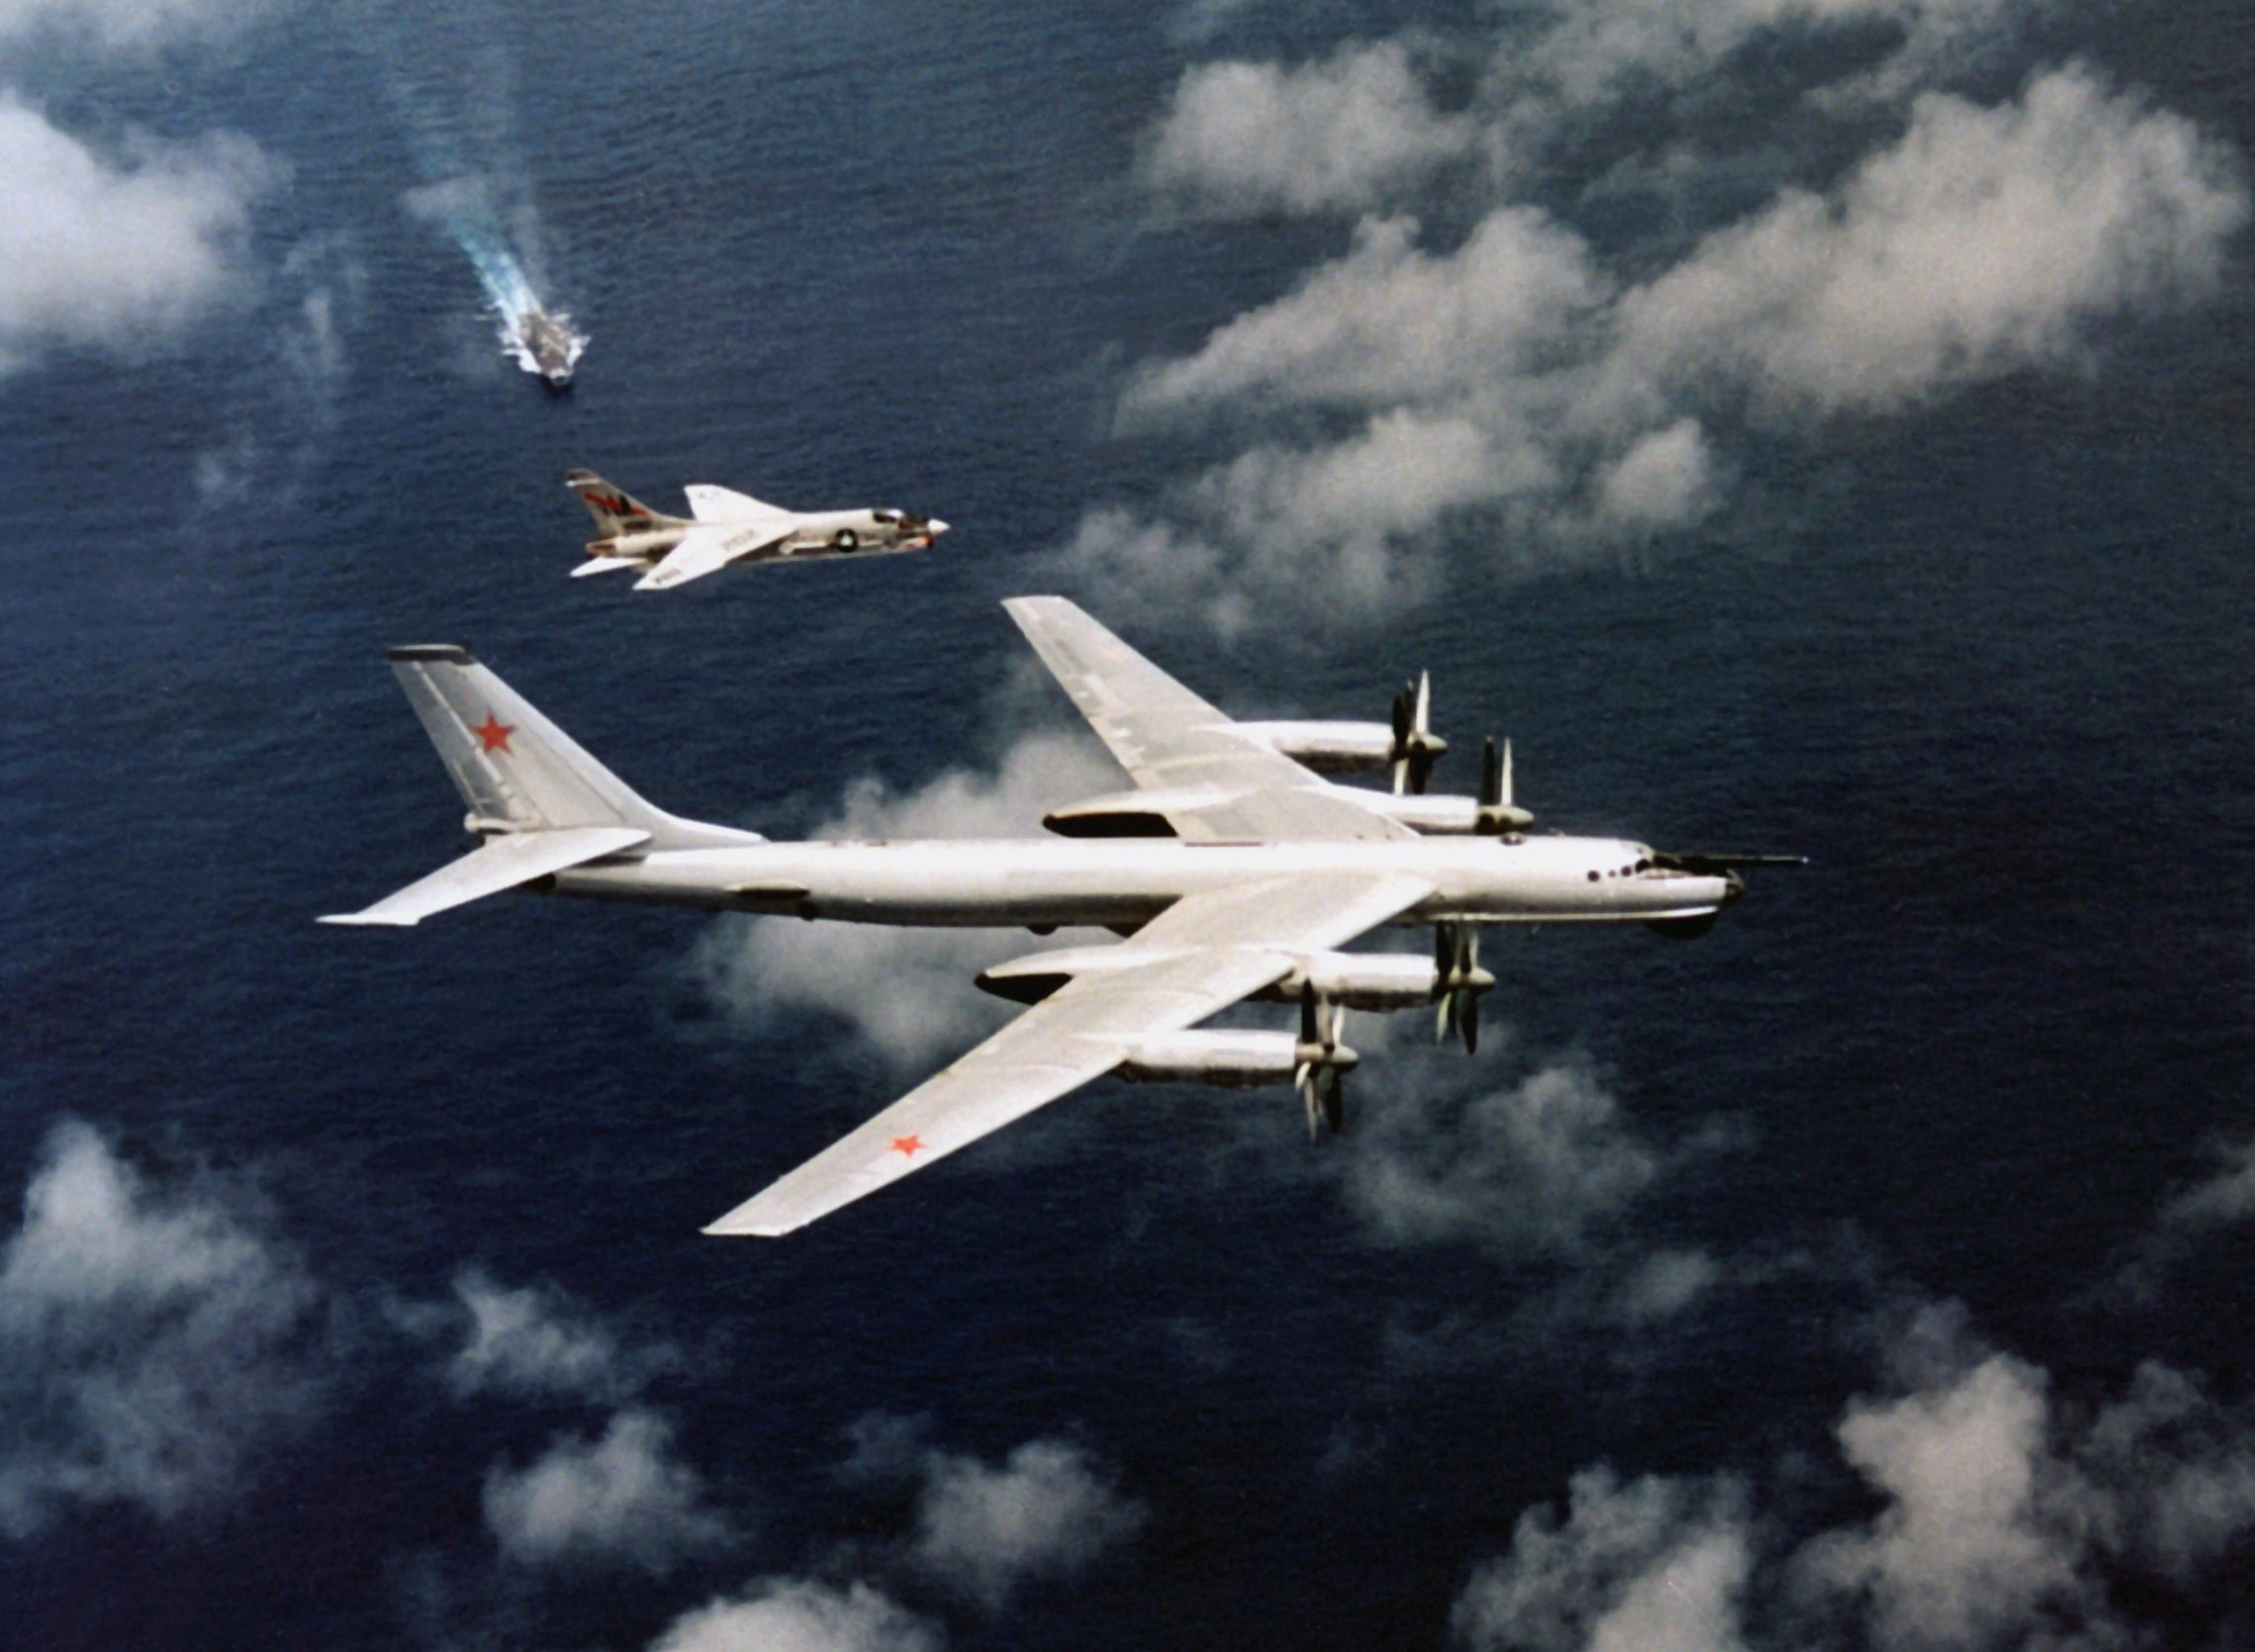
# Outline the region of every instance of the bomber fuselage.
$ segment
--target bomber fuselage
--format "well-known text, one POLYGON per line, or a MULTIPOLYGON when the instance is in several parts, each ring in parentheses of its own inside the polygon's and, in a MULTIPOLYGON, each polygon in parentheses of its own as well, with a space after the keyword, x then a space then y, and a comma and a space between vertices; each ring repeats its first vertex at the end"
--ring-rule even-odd
POLYGON ((1429 879, 1435 893, 1403 912, 1396 922, 1672 922, 1710 916, 1738 898, 1738 878, 1672 869, 1644 845, 1625 840, 1548 836, 1527 839, 1426 838, 1410 841, 1213 845, 1143 839, 767 843, 737 848, 677 851, 579 867, 555 875, 556 893, 868 923, 967 927, 1140 925, 1185 895, 1272 875, 1307 880, 1345 874, 1400 873, 1429 879))

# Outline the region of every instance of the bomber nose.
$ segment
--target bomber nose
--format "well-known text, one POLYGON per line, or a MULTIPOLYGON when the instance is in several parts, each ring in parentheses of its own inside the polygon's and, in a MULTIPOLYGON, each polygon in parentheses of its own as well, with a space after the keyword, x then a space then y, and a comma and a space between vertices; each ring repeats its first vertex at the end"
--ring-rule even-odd
POLYGON ((1721 902, 1722 907, 1727 907, 1738 900, 1745 892, 1744 882, 1736 872, 1727 871, 1723 875, 1725 887, 1721 902))
POLYGON ((929 519, 926 525, 926 531, 935 538, 949 530, 950 524, 944 520, 936 517, 929 519))

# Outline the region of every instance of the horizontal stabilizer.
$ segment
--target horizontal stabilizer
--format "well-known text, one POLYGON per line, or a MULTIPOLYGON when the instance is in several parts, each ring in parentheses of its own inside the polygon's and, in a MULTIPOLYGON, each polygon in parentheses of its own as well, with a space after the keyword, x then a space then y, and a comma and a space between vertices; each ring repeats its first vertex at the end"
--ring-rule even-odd
POLYGON ((579 578, 641 566, 639 559, 624 557, 592 557, 572 570, 571 578, 579 578))
POLYGON ((320 922, 338 925, 413 926, 423 918, 590 861, 622 852, 649 841, 650 833, 627 827, 577 827, 504 834, 489 840, 478 849, 358 913, 325 916, 320 922))

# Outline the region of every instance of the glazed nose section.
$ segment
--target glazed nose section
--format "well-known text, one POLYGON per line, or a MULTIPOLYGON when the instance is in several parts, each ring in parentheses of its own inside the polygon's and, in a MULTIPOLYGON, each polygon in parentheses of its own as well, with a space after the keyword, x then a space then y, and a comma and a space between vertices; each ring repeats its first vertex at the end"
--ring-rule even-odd
POLYGON ((943 519, 934 517, 929 519, 925 525, 925 530, 931 537, 935 538, 949 531, 950 524, 943 519))
POLYGON ((1723 875, 1724 891, 1719 905, 1726 908, 1735 903, 1745 894, 1745 885, 1743 881, 1735 872, 1727 872, 1723 875))

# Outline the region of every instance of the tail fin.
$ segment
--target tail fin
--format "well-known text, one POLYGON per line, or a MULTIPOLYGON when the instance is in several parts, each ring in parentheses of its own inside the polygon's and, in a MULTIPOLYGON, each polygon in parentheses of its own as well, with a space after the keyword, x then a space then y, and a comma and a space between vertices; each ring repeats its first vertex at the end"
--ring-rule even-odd
POLYGON ((658 512, 589 470, 574 469, 567 472, 566 483, 582 500, 596 519, 604 539, 679 524, 684 519, 658 512))
POLYGON ((394 649, 390 655, 394 672, 469 809, 473 831, 516 832, 584 827, 625 827, 648 833, 654 848, 670 848, 759 841, 754 835, 679 819, 648 803, 459 645, 425 645, 394 649))
POLYGON ((647 803, 459 645, 425 645, 394 649, 390 656, 395 673, 470 811, 468 827, 485 840, 480 848, 361 912, 326 917, 327 924, 401 926, 594 860, 659 850, 736 846, 763 841, 755 834, 680 819, 647 803))

